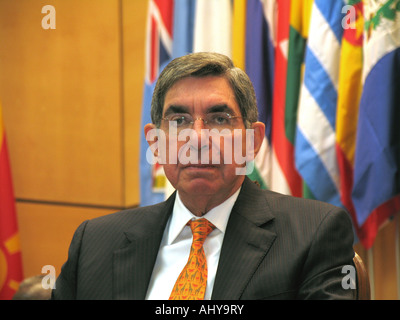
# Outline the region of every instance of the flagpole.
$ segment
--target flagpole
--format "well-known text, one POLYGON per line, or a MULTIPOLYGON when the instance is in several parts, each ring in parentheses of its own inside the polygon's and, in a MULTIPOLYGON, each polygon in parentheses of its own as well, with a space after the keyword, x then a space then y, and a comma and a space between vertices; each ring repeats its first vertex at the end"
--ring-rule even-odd
POLYGON ((371 300, 375 300, 375 292, 374 273, 373 248, 371 248, 367 250, 368 269, 368 272, 370 284, 371 300))

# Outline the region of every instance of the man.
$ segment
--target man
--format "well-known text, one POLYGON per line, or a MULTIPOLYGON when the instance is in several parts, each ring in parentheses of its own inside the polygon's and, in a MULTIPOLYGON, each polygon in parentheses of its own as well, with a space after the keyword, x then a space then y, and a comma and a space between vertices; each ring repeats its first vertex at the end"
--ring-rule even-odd
POLYGON ((77 230, 71 243, 68 260, 63 267, 52 295, 53 299, 177 299, 186 298, 196 291, 196 299, 344 299, 353 297, 353 291, 342 288, 342 266, 352 265, 353 251, 353 235, 350 219, 347 213, 339 208, 320 202, 287 196, 261 189, 243 174, 260 148, 264 135, 264 123, 258 122, 256 100, 252 84, 244 72, 234 66, 228 57, 214 53, 195 53, 173 60, 161 73, 154 92, 151 111, 153 123, 145 126, 145 133, 154 157, 163 164, 166 176, 177 191, 166 201, 157 205, 128 210, 84 222, 77 230), (210 234, 203 234, 198 250, 193 249, 192 238, 198 237, 193 225, 200 221, 210 234), (195 260, 197 266, 185 266, 189 255, 189 262, 195 260), (204 288, 196 290, 195 278, 204 288), (199 256, 192 259, 192 252, 198 252, 199 256))

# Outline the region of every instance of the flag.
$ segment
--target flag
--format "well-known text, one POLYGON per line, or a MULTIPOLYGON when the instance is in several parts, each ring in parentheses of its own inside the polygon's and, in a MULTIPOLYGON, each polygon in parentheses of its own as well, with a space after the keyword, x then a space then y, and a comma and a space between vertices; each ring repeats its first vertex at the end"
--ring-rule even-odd
POLYGON ((233 3, 232 33, 232 59, 236 67, 245 70, 245 52, 246 30, 246 12, 247 0, 235 0, 233 3))
POLYGON ((361 80, 363 59, 362 52, 364 19, 363 18, 363 4, 362 0, 352 0, 347 3, 350 6, 342 23, 344 28, 341 47, 341 57, 339 69, 339 77, 336 121, 336 149, 338 164, 340 175, 340 195, 342 204, 346 207, 352 218, 355 231, 358 239, 362 241, 365 237, 363 229, 358 226, 354 207, 351 194, 353 185, 354 163, 359 103, 361 97, 362 85, 362 78, 361 80))
POLYGON ((230 0, 215 0, 211 1, 207 0, 196 0, 195 20, 194 29, 194 37, 193 52, 205 52, 207 51, 220 53, 232 57, 232 40, 231 36, 232 32, 232 4, 230 0))
POLYGON ((342 206, 340 198, 340 180, 336 154, 336 114, 340 52, 343 29, 341 24, 343 17, 341 11, 344 4, 342 0, 315 0, 313 4, 312 9, 305 60, 305 72, 300 94, 300 99, 298 108, 297 127, 295 143, 295 160, 296 166, 303 179, 315 198, 338 206, 342 206))
POLYGON ((364 4, 364 18, 365 22, 364 33, 362 82, 363 86, 359 109, 354 165, 354 182, 352 194, 358 225, 364 227, 366 234, 363 240, 366 247, 371 247, 379 227, 387 218, 400 210, 400 132, 399 128, 400 118, 400 23, 400 0, 382 0, 378 1, 366 0, 364 4))
POLYGON ((271 129, 272 149, 272 172, 271 189, 275 191, 296 196, 301 196, 301 179, 294 165, 294 147, 288 137, 290 122, 287 122, 287 116, 291 117, 294 115, 286 112, 286 85, 289 83, 287 78, 288 74, 289 35, 290 31, 290 10, 291 4, 289 0, 278 0, 277 28, 275 52, 275 65, 274 82, 272 106, 272 125, 271 129))
POLYGON ((173 55, 173 59, 193 52, 193 35, 195 15, 196 4, 196 0, 175 0, 174 3, 173 30, 173 41, 172 45, 173 55))
POLYGON ((273 174, 279 171, 278 180, 275 174, 272 178, 271 188, 275 191, 296 196, 302 196, 302 181, 300 176, 295 167, 294 156, 294 135, 296 122, 297 102, 292 103, 291 98, 298 94, 298 89, 290 87, 300 80, 300 75, 295 72, 302 65, 294 64, 295 60, 294 55, 295 51, 293 47, 295 43, 292 36, 291 49, 289 53, 289 43, 291 30, 293 36, 293 28, 291 29, 291 11, 298 8, 298 6, 301 2, 294 3, 287 0, 280 0, 278 3, 277 28, 277 41, 275 49, 275 65, 274 84, 272 109, 272 145, 273 167, 279 167, 279 170, 273 170, 273 174), (292 69, 288 69, 288 62, 289 54, 292 69))
POLYGON ((260 117, 260 121, 266 122, 266 138, 258 155, 255 160, 255 169, 250 178, 259 181, 262 186, 279 192, 296 196, 302 196, 302 180, 295 166, 294 157, 294 134, 296 126, 297 103, 301 78, 301 69, 304 58, 304 47, 308 30, 310 0, 291 2, 287 0, 271 1, 248 0, 247 8, 246 53, 246 70, 255 87, 260 117))
POLYGON ((11 299, 18 288, 23 278, 22 266, 22 262, 15 204, 8 153, 5 130, 4 130, 1 105, 0 106, 0 300, 11 299))
POLYGON ((207 0, 196 0, 195 20, 194 31, 194 37, 193 52, 203 52, 207 51, 220 53, 231 57, 232 53, 232 41, 231 37, 232 21, 232 5, 230 0, 215 0, 211 1, 207 0))
MULTIPOLYGON (((271 126, 272 120, 272 103, 274 72, 274 63, 276 39, 276 29, 277 1, 247 0, 246 10, 245 51, 245 70, 253 84, 256 96, 259 115, 259 120, 266 124, 266 128, 265 137, 260 150, 254 161, 255 162, 254 171, 248 176, 253 180, 258 181, 262 188, 271 188, 272 180, 271 126)), ((277 176, 282 177, 279 171, 277 176)))
MULTIPOLYGON (((173 36, 173 24, 174 0, 150 0, 148 9, 147 28, 146 55, 146 66, 142 113, 142 129, 146 123, 151 123, 151 102, 154 89, 157 78, 163 67, 171 60, 173 52, 172 44, 173 36)), ((167 180, 165 177, 162 166, 157 163, 153 165, 147 160, 146 153, 149 146, 142 131, 140 143, 140 191, 141 205, 145 206, 163 201, 165 198, 165 191, 167 184, 167 180)))
POLYGON ((303 182, 301 177, 295 167, 295 159, 294 154, 295 138, 297 123, 297 114, 301 84, 303 80, 305 52, 309 29, 310 19, 313 0, 300 0, 298 1, 291 1, 290 6, 290 14, 289 39, 287 59, 286 96, 284 115, 281 116, 281 122, 284 123, 284 130, 278 131, 277 134, 281 133, 285 133, 285 145, 280 146, 281 157, 286 162, 286 166, 285 174, 288 178, 289 183, 292 195, 313 198, 307 186, 303 182))

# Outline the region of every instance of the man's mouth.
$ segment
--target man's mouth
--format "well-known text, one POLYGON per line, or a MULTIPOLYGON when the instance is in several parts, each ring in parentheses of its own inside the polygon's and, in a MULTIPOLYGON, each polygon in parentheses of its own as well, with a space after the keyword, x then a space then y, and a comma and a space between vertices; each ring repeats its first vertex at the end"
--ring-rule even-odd
POLYGON ((186 169, 188 168, 199 169, 215 168, 218 166, 211 164, 186 164, 188 165, 184 165, 183 168, 186 169))

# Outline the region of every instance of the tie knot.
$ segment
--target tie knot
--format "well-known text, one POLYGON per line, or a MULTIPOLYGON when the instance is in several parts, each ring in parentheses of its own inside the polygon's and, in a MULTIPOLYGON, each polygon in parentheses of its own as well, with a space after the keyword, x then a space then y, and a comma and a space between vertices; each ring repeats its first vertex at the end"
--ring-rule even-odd
POLYGON ((201 219, 192 220, 188 222, 193 234, 193 244, 200 247, 202 246, 206 238, 215 228, 215 226, 205 218, 201 218, 201 219))

